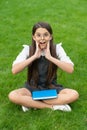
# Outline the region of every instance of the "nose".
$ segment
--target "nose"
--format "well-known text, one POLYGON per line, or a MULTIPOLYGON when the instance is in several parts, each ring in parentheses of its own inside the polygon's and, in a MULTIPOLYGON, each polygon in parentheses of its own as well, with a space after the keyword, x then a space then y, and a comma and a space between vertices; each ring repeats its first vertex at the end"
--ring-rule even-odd
POLYGON ((42 41, 44 38, 43 34, 41 37, 42 41))

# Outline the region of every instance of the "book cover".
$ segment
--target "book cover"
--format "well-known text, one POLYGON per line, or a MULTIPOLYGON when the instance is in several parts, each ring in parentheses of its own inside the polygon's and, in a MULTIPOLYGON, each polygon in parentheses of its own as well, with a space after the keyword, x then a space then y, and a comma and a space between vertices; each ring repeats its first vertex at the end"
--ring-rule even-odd
POLYGON ((32 94, 32 99, 35 100, 39 100, 48 99, 57 98, 57 91, 54 89, 49 89, 51 90, 47 90, 33 91, 32 94))

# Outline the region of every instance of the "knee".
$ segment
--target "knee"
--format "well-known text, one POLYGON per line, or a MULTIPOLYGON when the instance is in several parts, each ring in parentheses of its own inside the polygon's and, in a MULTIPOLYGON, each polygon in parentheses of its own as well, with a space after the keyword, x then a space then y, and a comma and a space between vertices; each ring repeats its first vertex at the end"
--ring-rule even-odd
POLYGON ((73 100, 77 100, 79 97, 79 93, 75 90, 74 89, 72 93, 73 99, 73 100))
POLYGON ((9 93, 8 96, 9 100, 13 102, 15 102, 15 95, 16 95, 14 91, 13 91, 9 93))

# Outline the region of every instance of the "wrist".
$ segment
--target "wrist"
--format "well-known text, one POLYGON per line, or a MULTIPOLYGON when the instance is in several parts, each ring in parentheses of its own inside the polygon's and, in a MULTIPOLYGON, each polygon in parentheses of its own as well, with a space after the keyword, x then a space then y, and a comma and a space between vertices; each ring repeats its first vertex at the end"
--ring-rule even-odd
POLYGON ((51 56, 50 59, 51 62, 55 64, 56 64, 60 61, 54 57, 51 56))
POLYGON ((49 59, 51 61, 55 60, 54 59, 54 57, 50 56, 49 59))
POLYGON ((36 55, 33 55, 32 57, 32 61, 33 60, 37 59, 36 55))

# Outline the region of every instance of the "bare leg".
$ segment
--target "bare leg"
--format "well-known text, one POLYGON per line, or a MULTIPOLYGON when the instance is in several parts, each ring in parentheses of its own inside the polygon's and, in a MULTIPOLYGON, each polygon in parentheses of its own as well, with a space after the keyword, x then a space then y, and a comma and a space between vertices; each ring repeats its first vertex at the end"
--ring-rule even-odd
POLYGON ((31 93, 30 91, 25 88, 20 88, 22 89, 13 90, 15 91, 10 92, 9 96, 8 96, 11 101, 16 104, 22 105, 27 107, 38 108, 42 109, 45 108, 52 108, 52 105, 46 103, 41 101, 36 101, 32 100, 31 93))
POLYGON ((67 104, 73 102, 78 99, 79 95, 78 92, 72 89, 63 89, 63 91, 62 89, 58 95, 58 98, 49 100, 44 100, 45 103, 49 104, 58 105, 67 104))

